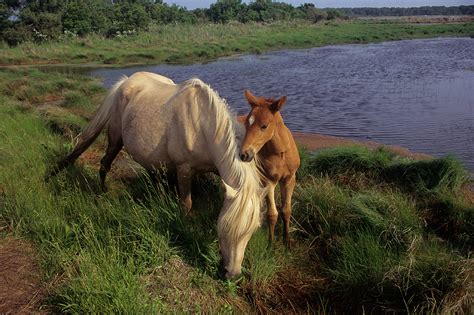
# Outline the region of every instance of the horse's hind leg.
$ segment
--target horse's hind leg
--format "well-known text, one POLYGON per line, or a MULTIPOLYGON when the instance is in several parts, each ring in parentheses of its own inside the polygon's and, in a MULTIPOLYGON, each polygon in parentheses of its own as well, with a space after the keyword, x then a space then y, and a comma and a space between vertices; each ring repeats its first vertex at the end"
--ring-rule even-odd
POLYGON ((281 181, 280 182, 280 186, 282 202, 282 217, 284 224, 284 237, 287 247, 290 248, 291 244, 289 234, 289 229, 292 210, 291 206, 292 200, 292 195, 295 187, 296 181, 296 176, 294 173, 292 176, 281 181))
POLYGON ((120 133, 114 133, 112 129, 113 128, 109 128, 108 137, 108 145, 106 150, 106 154, 104 156, 101 160, 101 166, 99 171, 99 175, 102 188, 106 191, 105 180, 106 176, 110 169, 113 161, 121 150, 123 146, 123 140, 120 133))

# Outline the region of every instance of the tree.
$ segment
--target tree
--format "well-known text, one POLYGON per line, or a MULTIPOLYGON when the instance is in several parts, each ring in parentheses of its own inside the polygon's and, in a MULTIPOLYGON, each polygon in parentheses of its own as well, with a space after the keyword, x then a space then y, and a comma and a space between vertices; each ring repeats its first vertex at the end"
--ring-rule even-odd
POLYGON ((298 8, 304 13, 306 19, 310 20, 314 23, 316 23, 327 18, 327 14, 325 11, 318 9, 313 5, 315 4, 306 3, 302 5, 298 8))
POLYGON ((208 15, 210 20, 217 23, 226 23, 232 20, 237 20, 238 14, 245 10, 245 6, 241 0, 218 0, 217 2, 211 5, 208 11, 208 15))
POLYGON ((10 26, 10 22, 9 19, 10 15, 10 11, 6 4, 0 3, 0 32, 1 32, 10 26))
POLYGON ((327 15, 327 19, 329 20, 333 20, 339 18, 341 18, 343 15, 344 14, 340 11, 336 9, 330 9, 326 11, 327 15))
POLYGON ((58 38, 58 36, 62 34, 62 30, 61 15, 57 13, 53 12, 45 11, 34 11, 34 7, 28 7, 28 6, 20 12, 19 19, 19 23, 20 29, 28 29, 29 34, 27 39, 33 39, 36 41, 43 41, 58 38))
POLYGON ((174 4, 170 6, 165 4, 161 5, 156 5, 153 7, 151 15, 153 20, 157 22, 162 24, 177 23, 194 23, 198 20, 198 16, 189 11, 187 11, 184 7, 174 4))
POLYGON ((145 10, 144 6, 136 2, 122 2, 114 5, 114 16, 113 23, 108 33, 111 35, 115 34, 117 32, 132 31, 136 31, 143 30, 147 28, 151 20, 150 16, 148 14, 145 10))
POLYGON ((111 26, 113 15, 113 7, 112 3, 108 1, 85 0, 83 1, 71 1, 66 7, 62 19, 63 27, 65 31, 69 31, 82 36, 91 33, 106 34, 111 26))

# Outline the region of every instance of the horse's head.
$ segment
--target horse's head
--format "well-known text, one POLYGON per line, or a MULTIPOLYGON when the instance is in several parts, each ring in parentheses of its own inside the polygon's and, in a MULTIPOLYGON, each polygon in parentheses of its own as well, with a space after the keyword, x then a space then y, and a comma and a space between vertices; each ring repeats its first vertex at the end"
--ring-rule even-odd
POLYGON ((256 192, 254 187, 249 186, 245 187, 241 187, 238 191, 228 185, 223 181, 226 190, 223 208, 219 217, 218 224, 218 230, 220 250, 222 257, 225 278, 230 279, 241 274, 241 267, 246 247, 252 235, 260 224, 260 191, 256 192), (247 191, 249 187, 253 191, 247 191))
POLYGON ((253 158, 267 142, 271 140, 274 135, 276 127, 276 115, 285 103, 286 101, 286 95, 277 100, 254 96, 249 90, 245 90, 245 96, 251 107, 251 110, 245 121, 246 134, 242 143, 240 153, 241 160, 249 163, 253 158))

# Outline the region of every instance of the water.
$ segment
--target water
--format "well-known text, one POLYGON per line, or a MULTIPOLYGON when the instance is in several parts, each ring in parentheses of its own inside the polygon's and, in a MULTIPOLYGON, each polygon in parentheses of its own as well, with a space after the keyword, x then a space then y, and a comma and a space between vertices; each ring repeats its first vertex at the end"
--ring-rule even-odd
POLYGON ((470 171, 474 171, 474 38, 451 38, 447 39, 412 40, 362 45, 347 45, 298 50, 287 50, 258 55, 247 55, 222 59, 209 63, 184 66, 166 65, 133 67, 120 69, 98 69, 91 71, 90 75, 102 77, 107 88, 124 75, 130 75, 137 71, 149 71, 162 74, 178 82, 194 77, 198 77, 213 87, 230 105, 237 113, 247 113, 249 109, 243 95, 244 89, 249 89, 258 95, 279 97, 286 94, 289 100, 282 110, 286 124, 294 131, 314 132, 358 139, 368 139, 386 144, 399 145, 415 151, 438 156, 453 154, 459 157, 470 171))

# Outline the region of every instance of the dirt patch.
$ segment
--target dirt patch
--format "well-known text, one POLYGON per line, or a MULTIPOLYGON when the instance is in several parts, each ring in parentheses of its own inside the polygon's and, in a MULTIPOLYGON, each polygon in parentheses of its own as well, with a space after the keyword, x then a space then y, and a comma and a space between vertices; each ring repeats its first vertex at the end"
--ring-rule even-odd
POLYGON ((294 138, 297 143, 310 150, 316 150, 341 146, 363 146, 372 149, 383 147, 401 156, 416 159, 429 159, 433 157, 429 155, 421 153, 414 153, 405 148, 397 146, 381 144, 373 141, 368 141, 356 140, 313 133, 292 132, 294 138))
POLYGON ((42 301, 45 295, 44 289, 41 285, 40 272, 36 259, 36 254, 33 248, 28 242, 20 240, 9 236, 0 238, 0 313, 3 314, 42 314, 47 312, 42 307, 42 301))

